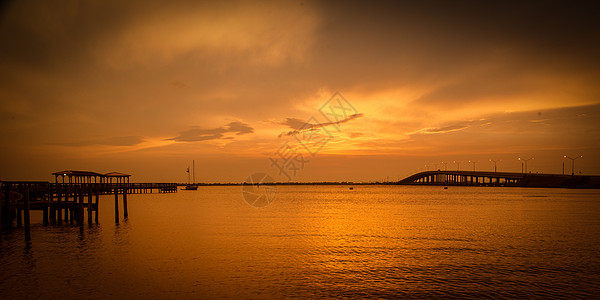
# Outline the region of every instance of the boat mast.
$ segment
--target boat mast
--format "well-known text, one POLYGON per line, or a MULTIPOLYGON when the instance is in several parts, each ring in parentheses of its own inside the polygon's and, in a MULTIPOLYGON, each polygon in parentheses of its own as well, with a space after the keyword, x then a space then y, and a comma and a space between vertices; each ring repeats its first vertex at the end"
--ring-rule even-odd
POLYGON ((195 162, 193 159, 193 184, 195 184, 195 162))

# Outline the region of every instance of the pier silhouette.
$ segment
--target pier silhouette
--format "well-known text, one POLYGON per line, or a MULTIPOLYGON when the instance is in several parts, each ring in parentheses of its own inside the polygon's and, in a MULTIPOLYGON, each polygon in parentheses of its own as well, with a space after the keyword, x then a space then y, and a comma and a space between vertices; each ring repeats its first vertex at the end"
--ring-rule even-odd
POLYGON ((119 223, 119 194, 122 200, 123 218, 128 218, 127 195, 138 193, 170 193, 177 192, 177 183, 130 183, 128 178, 132 175, 116 172, 102 174, 94 172, 68 170, 54 173, 55 182, 35 181, 0 181, 0 234, 6 229, 15 226, 19 227, 23 226, 25 230, 25 240, 30 242, 30 210, 42 211, 42 220, 44 225, 55 224, 78 224, 82 230, 86 215, 89 225, 94 222, 98 223, 99 201, 100 195, 107 195, 114 194, 115 216, 115 222, 119 223))

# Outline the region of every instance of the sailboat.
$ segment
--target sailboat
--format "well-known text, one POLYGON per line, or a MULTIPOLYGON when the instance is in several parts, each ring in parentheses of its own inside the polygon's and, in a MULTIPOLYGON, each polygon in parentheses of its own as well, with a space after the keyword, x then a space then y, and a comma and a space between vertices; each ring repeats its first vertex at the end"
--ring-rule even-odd
POLYGON ((198 185, 195 182, 195 163, 193 160, 193 168, 192 170, 193 180, 191 183, 190 178, 190 173, 189 166, 186 172, 188 173, 188 182, 184 188, 181 190, 196 190, 198 189, 198 185))

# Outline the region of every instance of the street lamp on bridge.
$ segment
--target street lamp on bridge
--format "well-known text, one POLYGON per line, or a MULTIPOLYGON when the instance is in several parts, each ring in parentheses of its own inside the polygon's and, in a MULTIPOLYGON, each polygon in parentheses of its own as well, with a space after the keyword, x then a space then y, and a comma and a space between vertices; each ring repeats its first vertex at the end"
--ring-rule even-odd
POLYGON ((564 158, 567 158, 571 160, 572 162, 572 174, 570 175, 574 175, 574 161, 577 159, 582 157, 582 155, 578 156, 574 158, 572 158, 568 156, 564 155, 564 158))
POLYGON ((499 162, 502 160, 494 160, 490 159, 490 161, 494 163, 494 172, 497 172, 497 162, 499 162))
MULTIPOLYGON (((525 162, 525 173, 527 173, 527 163, 528 161, 534 159, 532 158, 526 159, 518 158, 519 161, 523 161, 525 162)), ((523 172, 523 162, 522 163, 522 174, 523 172)))
POLYGON ((455 161, 453 162, 457 164, 457 171, 460 171, 460 165, 461 161, 455 161))
POLYGON ((473 164, 473 171, 475 171, 475 164, 479 161, 473 161, 469 160, 469 162, 473 164))

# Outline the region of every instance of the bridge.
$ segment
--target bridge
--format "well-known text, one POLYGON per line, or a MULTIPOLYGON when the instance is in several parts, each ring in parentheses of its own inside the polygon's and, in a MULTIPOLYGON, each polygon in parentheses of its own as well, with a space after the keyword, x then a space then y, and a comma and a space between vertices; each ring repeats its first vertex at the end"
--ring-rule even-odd
POLYGON ((409 185, 433 185, 456 186, 492 186, 525 187, 549 187, 572 188, 600 188, 600 176, 584 175, 569 175, 549 174, 527 173, 497 172, 471 171, 439 171, 428 171, 417 173, 399 181, 398 184, 409 185))

